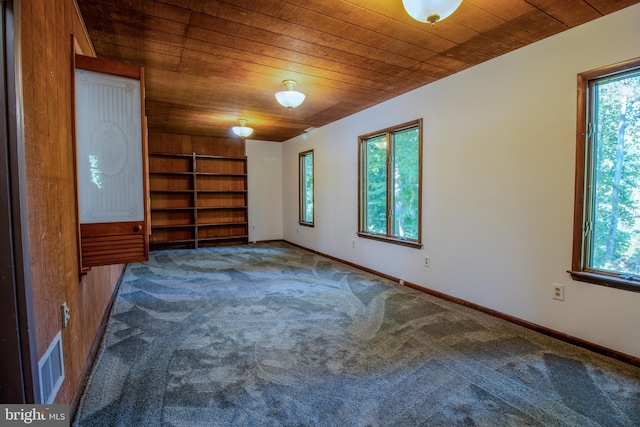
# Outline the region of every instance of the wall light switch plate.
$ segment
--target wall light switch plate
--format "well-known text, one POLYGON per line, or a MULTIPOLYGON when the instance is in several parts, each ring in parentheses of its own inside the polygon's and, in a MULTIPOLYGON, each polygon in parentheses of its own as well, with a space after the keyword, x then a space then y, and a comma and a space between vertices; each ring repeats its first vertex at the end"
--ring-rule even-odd
POLYGON ((64 328, 68 325, 70 318, 70 309, 66 302, 64 302, 61 307, 62 321, 62 328, 64 328))

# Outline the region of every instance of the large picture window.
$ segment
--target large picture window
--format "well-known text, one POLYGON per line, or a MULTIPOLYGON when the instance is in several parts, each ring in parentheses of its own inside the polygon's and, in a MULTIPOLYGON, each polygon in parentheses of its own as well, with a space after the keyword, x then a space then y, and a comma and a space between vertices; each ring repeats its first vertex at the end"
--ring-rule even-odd
POLYGON ((422 119, 364 135, 359 137, 359 237, 371 238, 414 247, 421 247, 421 211, 422 119))
POLYGON ((578 108, 576 174, 576 190, 574 224, 574 244, 571 273, 574 279, 633 290, 640 291, 640 59, 578 75, 578 108))
POLYGON ((303 225, 314 226, 314 152, 312 150, 299 153, 299 223, 303 225))

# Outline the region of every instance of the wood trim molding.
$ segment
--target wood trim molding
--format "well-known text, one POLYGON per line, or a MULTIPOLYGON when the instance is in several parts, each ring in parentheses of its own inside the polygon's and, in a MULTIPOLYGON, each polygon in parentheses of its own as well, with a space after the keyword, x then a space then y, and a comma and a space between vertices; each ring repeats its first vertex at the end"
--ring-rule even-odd
POLYGON ((298 209, 299 225, 310 227, 314 227, 315 215, 315 210, 313 213, 313 219, 310 223, 304 221, 303 207, 306 207, 306 201, 303 206, 303 197, 306 199, 306 192, 303 196, 303 191, 304 185, 302 181, 303 164, 303 160, 306 159, 306 156, 311 155, 312 165, 312 181, 313 189, 312 187, 313 195, 312 206, 315 206, 315 159, 314 148, 303 151, 298 154, 298 209))
POLYGON ((92 42, 88 31, 85 25, 85 23, 78 5, 77 0, 73 0, 73 3, 75 11, 83 31, 85 39, 86 39, 91 51, 90 53, 85 53, 85 55, 90 56, 97 57, 96 51, 92 42))
POLYGON ((75 68, 81 69, 119 76, 126 77, 137 80, 140 80, 141 88, 141 97, 145 96, 142 88, 144 83, 144 76, 143 68, 137 65, 127 64, 105 59, 83 55, 75 55, 75 68))
MULTIPOLYGON (((83 51, 76 37, 71 34, 71 44, 70 65, 71 63, 70 75, 72 80, 71 87, 71 121, 70 125, 71 133, 73 154, 77 152, 76 118, 76 104, 75 81, 76 56, 82 55, 83 51)), ((80 227, 78 189, 77 187, 78 177, 78 166, 76 156, 74 156, 73 163, 73 172, 75 211, 76 240, 77 248, 76 254, 77 258, 79 278, 81 278, 90 271, 91 267, 83 267, 82 258, 82 248, 80 227)), ((75 0, 74 3, 77 11, 77 5, 75 0)))
POLYGON ((590 105, 593 101, 589 99, 591 81, 612 77, 617 73, 633 70, 640 68, 640 57, 632 59, 577 74, 576 143, 574 197, 571 268, 568 272, 574 280, 636 292, 640 292, 640 285, 637 280, 626 278, 621 275, 591 268, 588 260, 587 235, 593 233, 585 231, 585 221, 593 219, 588 217, 589 205, 593 204, 592 197, 595 190, 589 192, 586 188, 589 184, 590 179, 589 175, 594 167, 594 141, 588 141, 588 124, 592 114, 590 105))
POLYGON ((24 386, 24 403, 40 403, 39 389, 38 360, 35 329, 35 310, 33 305, 30 254, 27 181, 25 142, 22 57, 21 2, 7 1, 5 14, 6 62, 5 66, 7 83, 6 92, 7 110, 13 112, 7 116, 9 157, 10 156, 9 170, 12 196, 11 213, 13 220, 13 251, 15 271, 18 322, 24 386), (11 37, 6 36, 12 33, 11 37))
POLYGON ((392 158, 391 147, 392 134, 417 127, 419 135, 418 154, 418 181, 419 185, 418 202, 418 212, 422 213, 423 188, 422 184, 423 168, 423 117, 414 120, 358 136, 358 218, 358 230, 357 235, 360 237, 419 249, 423 247, 422 240, 422 215, 418 214, 418 234, 417 239, 404 239, 393 234, 392 229, 391 212, 393 208, 389 206, 393 192, 393 180, 390 176, 392 158), (386 223, 386 230, 384 234, 371 233, 364 229, 365 218, 367 214, 365 194, 362 187, 366 180, 366 173, 365 168, 366 154, 367 140, 371 138, 386 135, 387 144, 391 144, 386 149, 387 174, 386 179, 387 189, 386 202, 387 206, 386 223))
POLYGON ((551 329, 492 309, 416 284, 402 280, 396 277, 323 253, 305 247, 283 239, 283 241, 294 246, 364 271, 395 282, 419 291, 490 315, 567 343, 581 347, 594 352, 626 363, 635 366, 640 367, 640 358, 587 341, 580 338, 551 329))

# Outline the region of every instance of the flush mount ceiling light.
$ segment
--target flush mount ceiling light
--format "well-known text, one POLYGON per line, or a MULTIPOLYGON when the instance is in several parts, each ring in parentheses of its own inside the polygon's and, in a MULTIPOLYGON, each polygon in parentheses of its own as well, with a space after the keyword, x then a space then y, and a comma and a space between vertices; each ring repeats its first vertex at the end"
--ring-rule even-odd
POLYGON ((232 129, 235 134, 241 138, 244 139, 249 136, 253 132, 252 128, 246 126, 246 120, 240 118, 239 123, 240 121, 240 126, 234 126, 232 129))
POLYGON ((434 24, 444 19, 451 15, 461 4, 463 0, 403 0, 403 4, 408 14, 417 21, 434 24))
POLYGON ((296 85, 296 81, 292 80, 284 80, 282 83, 284 84, 287 90, 285 91, 277 92, 275 96, 278 102, 283 106, 290 110, 298 106, 303 102, 305 98, 305 94, 292 90, 296 85))

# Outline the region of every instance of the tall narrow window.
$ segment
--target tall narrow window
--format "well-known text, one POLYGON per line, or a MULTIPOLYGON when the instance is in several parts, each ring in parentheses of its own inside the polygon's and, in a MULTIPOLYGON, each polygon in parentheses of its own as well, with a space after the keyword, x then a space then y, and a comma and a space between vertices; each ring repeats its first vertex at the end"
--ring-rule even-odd
POLYGON ((314 226, 314 155, 313 150, 299 153, 299 223, 303 225, 314 226))
POLYGON ((571 273, 574 279, 640 291, 640 58, 626 63, 584 73, 578 76, 578 109, 576 175, 576 191, 574 221, 574 244, 571 273))
POLYGON ((371 238, 421 248, 421 197, 422 119, 414 121, 359 137, 359 237, 371 238))

